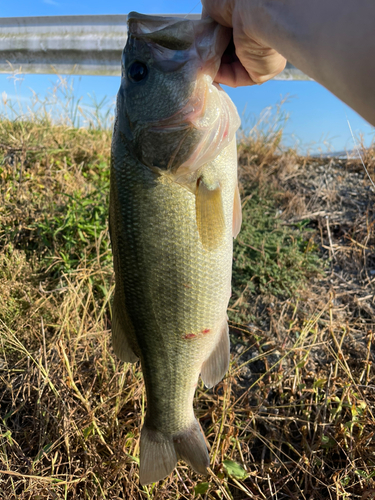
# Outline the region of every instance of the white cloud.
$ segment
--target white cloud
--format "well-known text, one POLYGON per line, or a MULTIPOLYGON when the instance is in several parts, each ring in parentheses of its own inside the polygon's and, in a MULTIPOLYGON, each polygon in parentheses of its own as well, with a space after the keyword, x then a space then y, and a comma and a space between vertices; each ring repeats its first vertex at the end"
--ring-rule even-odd
POLYGON ((55 6, 59 6, 60 4, 54 0, 43 0, 44 3, 47 4, 55 6))

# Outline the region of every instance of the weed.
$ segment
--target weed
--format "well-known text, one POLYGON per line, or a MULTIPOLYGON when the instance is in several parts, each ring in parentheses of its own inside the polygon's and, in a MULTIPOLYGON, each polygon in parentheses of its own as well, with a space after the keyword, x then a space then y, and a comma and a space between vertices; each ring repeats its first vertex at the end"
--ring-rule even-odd
POLYGON ((301 292, 308 282, 311 276, 322 273, 324 265, 319 255, 317 246, 314 242, 313 230, 308 228, 309 220, 304 220, 293 226, 286 225, 280 216, 275 199, 277 195, 270 190, 260 193, 259 189, 253 188, 243 201, 243 218, 245 222, 240 234, 234 244, 233 286, 232 308, 239 307, 242 313, 235 315, 231 314, 231 318, 237 321, 248 322, 248 318, 246 313, 253 294, 265 294, 277 296, 283 298, 296 296, 301 292))

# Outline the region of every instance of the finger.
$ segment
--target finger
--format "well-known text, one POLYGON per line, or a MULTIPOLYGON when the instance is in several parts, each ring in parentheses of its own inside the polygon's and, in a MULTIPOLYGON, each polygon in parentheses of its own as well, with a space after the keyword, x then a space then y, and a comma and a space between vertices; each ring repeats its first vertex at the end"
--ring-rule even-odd
POLYGON ((259 44, 253 41, 249 41, 249 48, 242 44, 238 44, 239 48, 236 51, 232 40, 222 57, 220 68, 215 78, 215 82, 225 84, 233 87, 263 83, 272 78, 282 71, 285 67, 286 59, 274 50, 266 47, 260 47, 259 44))
POLYGON ((272 48, 266 47, 261 47, 255 42, 248 42, 248 44, 237 44, 236 52, 239 59, 254 83, 262 83, 272 78, 283 70, 286 64, 286 59, 272 48))
POLYGON ((285 66, 286 62, 285 58, 272 48, 267 46, 248 35, 241 30, 234 30, 233 37, 236 55, 250 76, 251 80, 256 83, 262 83, 268 80, 283 70, 285 66))
POLYGON ((205 6, 202 6, 201 19, 206 19, 204 18, 210 17, 209 13, 208 13, 204 7, 205 6))
POLYGON ((264 83, 278 74, 285 68, 286 62, 285 58, 276 53, 274 61, 264 61, 260 64, 251 64, 246 67, 242 65, 241 61, 233 61, 229 63, 222 62, 218 72, 215 78, 215 82, 233 87, 245 86, 264 83))
POLYGON ((220 66, 218 73, 215 78, 215 82, 233 87, 245 86, 254 85, 255 83, 251 78, 249 74, 240 61, 236 61, 228 64, 224 63, 220 66))
POLYGON ((202 18, 207 16, 211 17, 220 24, 227 27, 232 27, 232 15, 234 4, 234 0, 202 0, 202 18))
POLYGON ((268 71, 265 73, 258 73, 255 71, 251 71, 251 77, 255 84, 259 84, 263 83, 273 78, 284 70, 286 65, 286 59, 281 56, 277 58, 278 64, 273 63, 268 65, 268 71))

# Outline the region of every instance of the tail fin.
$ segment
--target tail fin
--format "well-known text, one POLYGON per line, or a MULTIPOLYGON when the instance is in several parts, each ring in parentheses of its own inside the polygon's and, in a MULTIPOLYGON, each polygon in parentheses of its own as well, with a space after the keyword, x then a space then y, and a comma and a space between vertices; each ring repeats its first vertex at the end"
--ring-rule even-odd
POLYGON ((140 483, 143 485, 158 481, 170 474, 174 468, 177 462, 177 457, 173 442, 172 436, 166 435, 158 431, 144 425, 141 432, 140 455, 140 483))
POLYGON ((193 425, 187 430, 180 434, 173 437, 175 449, 178 457, 188 463, 198 474, 207 474, 207 468, 210 464, 210 461, 206 444, 201 429, 197 420, 194 420, 193 425))
POLYGON ((140 483, 143 485, 159 481, 171 473, 175 467, 179 458, 188 463, 197 473, 203 474, 207 474, 207 468, 209 465, 209 457, 206 444, 198 422, 195 420, 192 426, 180 433, 173 435, 168 435, 144 425, 141 433, 140 454, 140 483))

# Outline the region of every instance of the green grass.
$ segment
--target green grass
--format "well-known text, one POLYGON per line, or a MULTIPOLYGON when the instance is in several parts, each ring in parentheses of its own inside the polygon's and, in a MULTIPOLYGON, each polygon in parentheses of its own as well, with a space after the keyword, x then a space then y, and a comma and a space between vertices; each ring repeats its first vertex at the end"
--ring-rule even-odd
POLYGON ((232 304, 241 300, 240 314, 230 313, 231 319, 240 322, 248 322, 250 305, 252 295, 266 294, 284 298, 298 297, 305 287, 311 277, 322 273, 325 266, 319 254, 319 249, 314 240, 315 231, 308 228, 309 220, 305 220, 295 225, 288 225, 281 217, 280 210, 277 206, 277 191, 263 188, 261 192, 258 186, 253 186, 251 192, 246 194, 243 201, 243 223, 241 231, 234 245, 233 284, 232 304))
POLYGON ((55 273, 68 272, 78 267, 81 261, 89 262, 96 258, 99 251, 100 262, 111 261, 108 238, 103 236, 106 231, 108 214, 109 173, 107 164, 102 162, 95 169, 82 174, 88 186, 94 186, 89 192, 75 191, 71 194, 57 193, 62 198, 58 204, 52 200, 49 213, 45 213, 43 219, 30 224, 31 237, 35 246, 31 251, 43 253, 43 260, 48 268, 53 262, 55 273))

